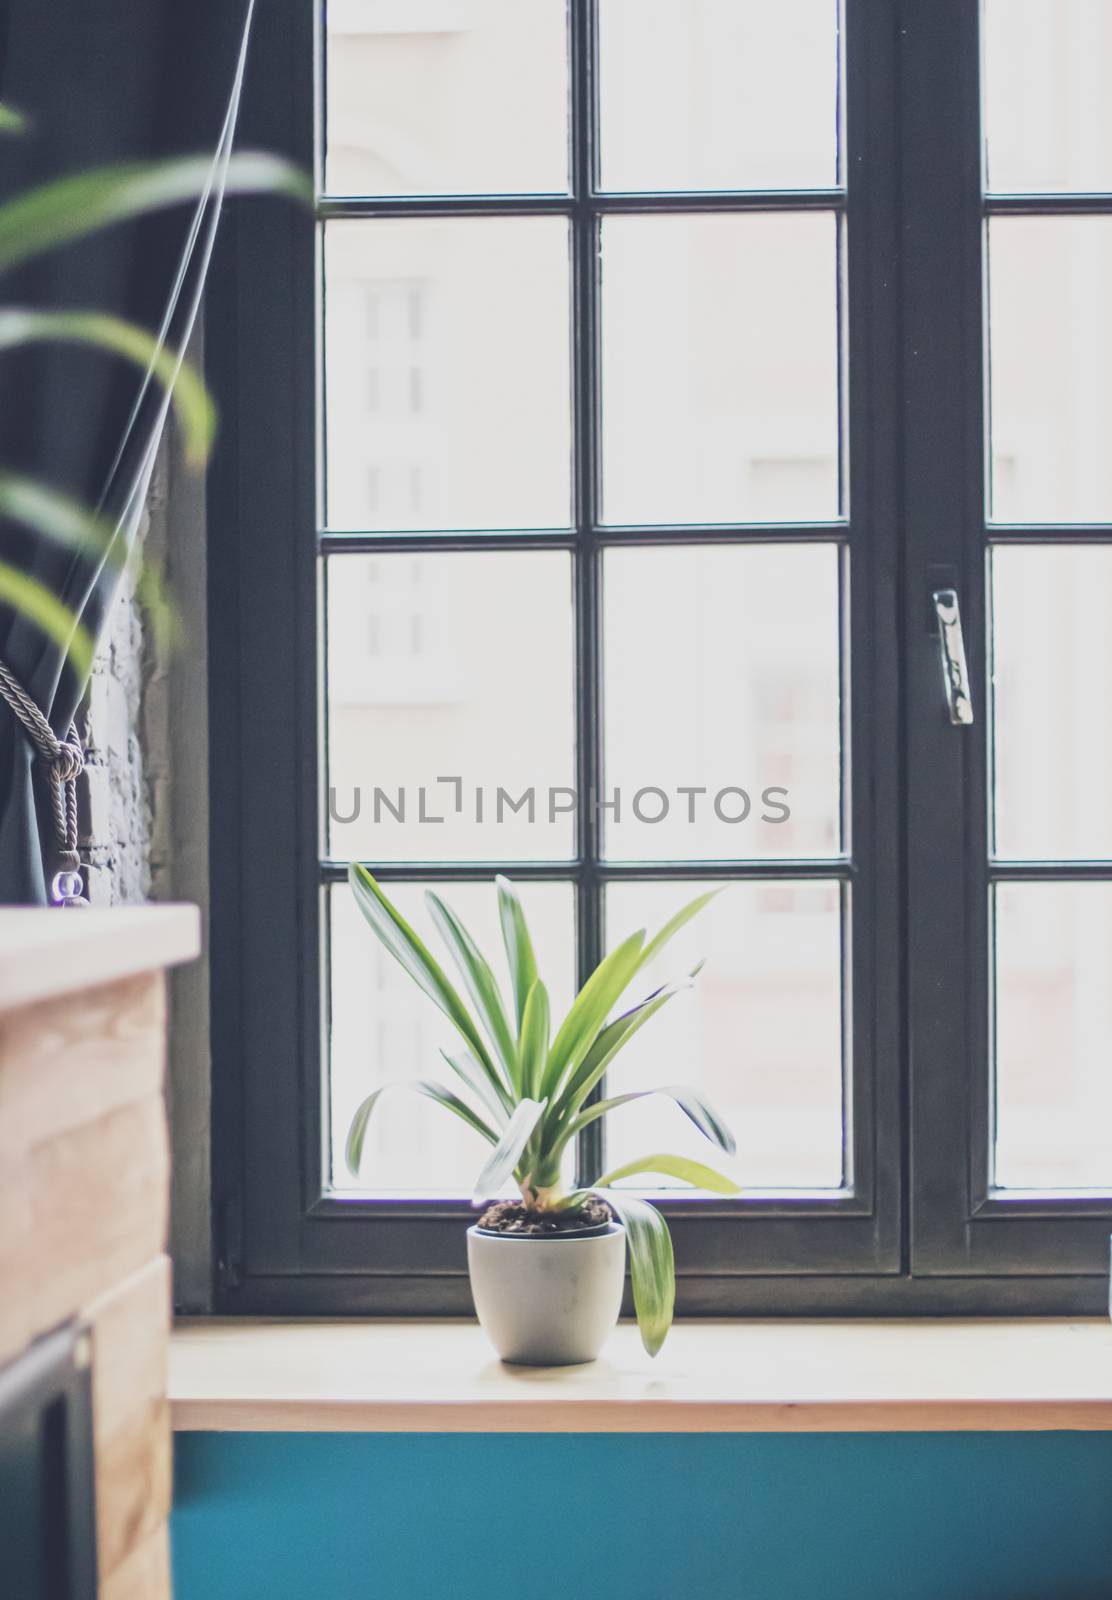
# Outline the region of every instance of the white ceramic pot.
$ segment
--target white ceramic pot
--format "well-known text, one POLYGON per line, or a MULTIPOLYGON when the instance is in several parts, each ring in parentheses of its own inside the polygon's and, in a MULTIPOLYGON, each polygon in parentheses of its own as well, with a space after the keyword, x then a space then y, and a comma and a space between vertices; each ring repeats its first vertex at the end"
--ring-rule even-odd
POLYGON ((468 1231, 468 1257, 471 1286, 478 1320, 500 1356, 507 1362, 540 1366, 579 1363, 594 1360, 617 1321, 621 1305, 625 1265, 625 1231, 615 1222, 605 1232, 555 1236, 517 1236, 484 1231, 473 1225, 468 1231))

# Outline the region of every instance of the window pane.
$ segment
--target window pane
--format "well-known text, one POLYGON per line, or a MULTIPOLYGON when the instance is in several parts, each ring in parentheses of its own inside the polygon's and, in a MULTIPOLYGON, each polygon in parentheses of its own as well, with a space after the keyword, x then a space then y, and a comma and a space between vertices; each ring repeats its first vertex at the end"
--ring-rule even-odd
POLYGON ((402 0, 327 0, 327 129, 326 188, 333 193, 354 195, 443 194, 566 191, 568 174, 566 0, 402 0))
POLYGON ((837 183, 839 49, 837 0, 792 0, 791 5, 749 0, 599 0, 602 183, 608 190, 685 189, 698 190, 830 187, 837 183))
POLYGON ((989 225, 989 251, 992 517, 1005 522, 1095 522, 1112 520, 1112 344, 1112 306, 1107 287, 1112 278, 1112 217, 995 218, 989 225))
POLYGON ((992 559, 995 849, 1004 858, 1055 859, 1112 858, 1112 736, 1109 719, 1109 687, 1112 683, 1112 549, 1071 547, 995 548, 992 559))
POLYGON ((1100 191, 1112 189, 1112 108, 1107 91, 1107 63, 1112 57, 1112 9, 1105 0, 983 0, 985 87, 986 166, 989 189, 999 192, 1100 191))
POLYGON ((549 791, 574 785, 571 557, 562 552, 477 552, 333 557, 328 564, 328 686, 330 853, 341 859, 412 860, 570 858, 574 853, 573 816, 563 796, 552 802, 549 791))
POLYGON ((458 219, 336 221, 325 228, 327 489, 329 522, 332 527, 380 529, 567 526, 570 516, 570 393, 567 223, 562 218, 458 219))
POLYGON ((832 545, 691 545, 607 551, 604 558, 604 799, 619 799, 619 809, 603 811, 606 854, 625 859, 735 859, 740 857, 830 855, 839 849, 839 641, 838 550, 832 545))
POLYGON ((1112 987, 1107 979, 1112 961, 1112 883, 1079 882, 1002 884, 995 889, 996 1031, 996 1111, 995 1178, 999 1186, 1025 1188, 1112 1188, 1112 1076, 1107 1043, 1112 1035, 1112 987))
MULTIPOLYGON (((791 881, 779 883, 736 882, 674 937, 662 955, 638 977, 645 993, 707 958, 690 991, 682 992, 648 1022, 616 1057, 607 1077, 608 1095, 682 1082, 698 1085, 730 1125, 739 1145, 735 1159, 719 1155, 670 1101, 657 1096, 619 1108, 606 1120, 607 1164, 616 1165, 652 1151, 691 1155, 730 1172, 746 1187, 838 1187, 842 1180, 842 1047, 839 888, 831 883, 791 881)), ((607 936, 611 948, 640 926, 654 931, 707 885, 669 882, 611 885, 606 896, 607 936)), ((637 1181, 666 1188, 669 1179, 637 1181)))
MULTIPOLYGON (((370 1123, 359 1184, 346 1169, 343 1148, 353 1112, 366 1095, 389 1081, 427 1078, 446 1083, 481 1112, 480 1106, 442 1060, 441 1048, 456 1054, 463 1046, 450 1024, 380 944, 344 884, 328 891, 331 934, 330 1088, 333 1185, 338 1188, 469 1195, 490 1145, 451 1113, 422 1096, 401 1092, 383 1096, 370 1123)), ((537 955, 538 968, 561 1015, 570 1005, 574 989, 574 892, 569 884, 518 884, 537 955)), ((494 969, 507 1003, 510 992, 493 883, 453 883, 432 886, 462 919, 494 969)), ((454 971, 424 905, 424 888, 413 884, 388 884, 388 896, 454 978, 454 971)))
POLYGON ((824 520, 839 515, 837 221, 830 214, 618 217, 604 220, 602 231, 603 510, 609 523, 641 523, 824 520))

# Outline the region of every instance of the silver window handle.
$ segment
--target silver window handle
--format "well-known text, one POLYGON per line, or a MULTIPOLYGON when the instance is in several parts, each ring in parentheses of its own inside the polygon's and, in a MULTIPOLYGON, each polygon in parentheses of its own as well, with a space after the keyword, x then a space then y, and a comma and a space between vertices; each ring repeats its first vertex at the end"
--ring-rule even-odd
POLYGON ((962 630, 959 600, 955 589, 945 588, 933 591, 933 601, 937 619, 944 683, 951 725, 970 725, 975 721, 962 630))

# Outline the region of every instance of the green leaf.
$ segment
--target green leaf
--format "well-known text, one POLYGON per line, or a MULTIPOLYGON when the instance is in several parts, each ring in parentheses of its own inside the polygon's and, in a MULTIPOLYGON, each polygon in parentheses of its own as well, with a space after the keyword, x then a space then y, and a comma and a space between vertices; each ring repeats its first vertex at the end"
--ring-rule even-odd
MULTIPOLYGON (((98 168, 46 184, 0 205, 0 271, 55 247, 148 212, 197 199, 211 185, 212 159, 206 155, 98 168)), ((267 153, 243 152, 229 158, 224 179, 225 193, 272 192, 312 202, 312 187, 306 175, 284 159, 267 153)))
POLYGON ((549 1045, 550 1013, 547 989, 539 979, 531 986, 525 1005, 520 1037, 521 1087, 525 1095, 536 1096, 540 1089, 549 1045))
POLYGON ((558 1120, 565 1122, 579 1110, 617 1052, 656 1012, 680 991, 689 987, 699 969, 698 965, 687 978, 664 985, 653 991, 643 1000, 601 1030, 579 1067, 571 1077, 561 1096, 556 1109, 558 1120))
MULTIPOLYGON (((131 551, 120 529, 76 500, 44 483, 6 470, 0 470, 0 514, 67 548, 78 549, 121 570, 127 563, 131 551)), ((157 573, 149 562, 140 562, 137 577, 137 595, 153 617, 159 639, 166 642, 173 640, 177 614, 165 594, 157 573)))
POLYGON ((517 1045, 508 1023, 495 977, 477 945, 454 911, 430 889, 425 896, 433 921, 457 966, 502 1064, 508 1085, 515 1095, 521 1092, 517 1045))
MULTIPOLYGON (((662 986, 629 1011, 598 1031, 581 1061, 567 1069, 567 1080, 556 1104, 555 1113, 549 1120, 551 1128, 546 1154, 562 1148, 568 1136, 568 1122, 579 1110, 605 1073, 606 1067, 617 1051, 662 1006, 694 978, 703 965, 701 961, 692 969, 688 980, 662 986)), ((671 917, 654 937, 643 946, 633 968, 638 971, 654 958, 677 932, 722 891, 717 887, 700 894, 671 917)), ((546 1077, 544 1088, 551 1098, 561 1082, 563 1072, 546 1077)), ((599 1026, 605 1019, 605 1011, 598 1021, 599 1026)))
POLYGON ((634 1305, 644 1348, 652 1358, 658 1353, 672 1324, 675 1298, 675 1275, 672 1243, 666 1219, 652 1205, 634 1196, 607 1191, 604 1197, 617 1213, 625 1228, 634 1305))
POLYGON ((497 1125, 504 1125, 512 1103, 504 1093, 501 1100, 496 1098, 493 1088, 480 1067, 469 1054, 465 1053, 462 1059, 441 1048, 440 1054, 450 1068, 493 1115, 497 1125))
MULTIPOLYGON (((120 570, 128 562, 131 552, 120 528, 47 483, 0 469, 0 514, 71 550, 80 550, 90 557, 97 558, 120 570)), ((174 643, 179 636, 178 614, 154 565, 144 559, 136 574, 136 595, 149 612, 160 647, 174 643)), ((73 662, 82 673, 83 643, 79 642, 73 662)), ((41 616, 37 616, 38 626, 46 626, 41 616)), ((89 644, 88 661, 94 648, 89 644)))
POLYGON ((183 431, 189 462, 201 466, 207 457, 214 431, 216 413, 200 376, 172 350, 163 345, 145 330, 111 315, 95 312, 0 309, 0 351, 42 341, 85 344, 127 359, 146 373, 148 369, 167 392, 172 392, 175 410, 183 431))
POLYGON ((534 951, 521 904, 513 884, 500 874, 496 879, 500 919, 514 994, 516 1024, 520 1034, 523 1022, 526 1000, 538 973, 534 951))
POLYGON ((37 580, 5 562, 0 561, 0 599, 22 614, 51 639, 70 660, 79 678, 84 679, 91 667, 94 647, 92 638, 73 613, 53 592, 37 580))
POLYGON ((740 1192, 740 1187, 735 1181, 699 1162, 688 1158, 665 1154, 654 1154, 636 1159, 610 1171, 597 1180, 596 1187, 607 1188, 623 1179, 643 1173, 652 1173, 675 1177, 697 1188, 725 1195, 734 1195, 740 1192))
POLYGON ((629 1092, 594 1103, 574 1119, 567 1130, 566 1137, 571 1138, 592 1122, 621 1106, 657 1094, 664 1095, 672 1099, 706 1138, 730 1155, 736 1153, 736 1142, 730 1129, 707 1100, 694 1089, 686 1086, 664 1086, 660 1088, 629 1092))
POLYGON ((0 103, 0 134, 10 135, 20 133, 26 130, 28 124, 25 116, 15 108, 5 103, 0 103))
POLYGON ((462 1000, 421 940, 386 897, 368 869, 360 863, 352 863, 348 870, 348 880, 362 914, 387 949, 454 1025, 493 1086, 502 1087, 499 1073, 488 1053, 478 1029, 462 1000))
POLYGON ((712 900, 722 892, 722 885, 703 893, 690 902, 668 920, 656 935, 646 945, 643 951, 641 965, 647 965, 664 947, 678 931, 690 921, 712 900))
POLYGON ((536 1125, 544 1111, 544 1103, 531 1099, 522 1099, 516 1107, 506 1128, 477 1178, 471 1204, 477 1208, 486 1200, 497 1196, 517 1166, 536 1125))
POLYGON ((465 1102, 444 1086, 432 1080, 398 1080, 379 1087, 361 1103, 354 1114, 346 1142, 345 1157, 349 1170, 354 1177, 358 1177, 367 1127, 374 1108, 381 1095, 393 1089, 406 1089, 431 1099, 453 1113, 493 1145, 497 1140, 497 1135, 465 1102))
POLYGON ((68 548, 85 550, 112 557, 118 566, 124 565, 127 558, 127 547, 114 524, 91 511, 80 502, 46 484, 6 470, 0 470, 0 513, 68 548))
POLYGON ((631 936, 600 962, 580 991, 559 1030, 550 1050, 541 1090, 543 1096, 548 1099, 555 1093, 565 1075, 573 1073, 588 1052, 609 1012, 627 986, 639 964, 645 934, 643 929, 631 936))

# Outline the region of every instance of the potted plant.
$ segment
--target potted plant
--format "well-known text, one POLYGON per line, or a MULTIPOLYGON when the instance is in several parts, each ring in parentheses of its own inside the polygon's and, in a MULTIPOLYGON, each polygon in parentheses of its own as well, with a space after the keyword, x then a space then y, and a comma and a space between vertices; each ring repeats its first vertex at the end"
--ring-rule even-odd
POLYGON ((658 1352, 672 1322, 675 1286, 673 1252, 667 1223, 656 1208, 614 1184, 640 1173, 661 1173, 722 1194, 737 1193, 735 1182, 697 1160, 652 1153, 608 1172, 588 1188, 564 1188, 564 1166, 580 1131, 592 1121, 650 1093, 668 1094, 712 1144, 732 1155, 735 1141, 719 1116, 695 1089, 673 1086, 589 1099, 619 1049, 698 972, 660 987, 610 1021, 610 1014, 637 974, 718 891, 704 892, 674 915, 651 940, 641 929, 600 961, 553 1035, 547 990, 538 975, 534 950, 519 898, 507 878, 496 880, 500 920, 512 985, 513 1012, 508 1012, 492 969, 455 913, 433 891, 426 894, 430 913, 469 994, 475 1014, 363 864, 353 863, 348 878, 361 912, 383 944, 452 1023, 464 1045, 462 1052, 441 1054, 466 1094, 433 1080, 406 1080, 380 1086, 358 1106, 345 1145, 348 1167, 358 1177, 367 1126, 379 1097, 387 1088, 406 1087, 435 1101, 467 1124, 493 1147, 476 1181, 472 1205, 492 1202, 468 1232, 469 1275, 479 1321, 504 1360, 537 1366, 593 1360, 619 1317, 627 1247, 634 1303, 643 1343, 650 1356, 658 1352), (518 1201, 497 1200, 512 1176, 520 1192, 518 1201))

